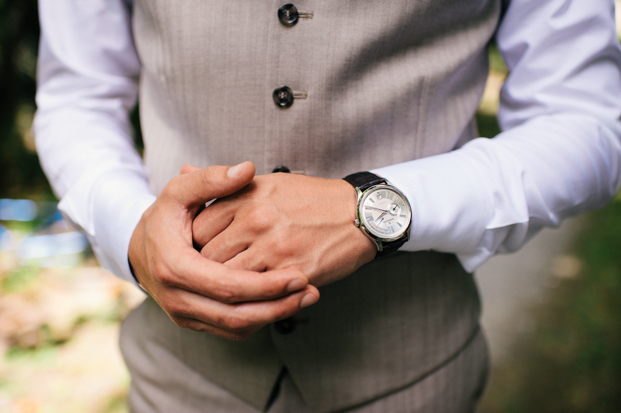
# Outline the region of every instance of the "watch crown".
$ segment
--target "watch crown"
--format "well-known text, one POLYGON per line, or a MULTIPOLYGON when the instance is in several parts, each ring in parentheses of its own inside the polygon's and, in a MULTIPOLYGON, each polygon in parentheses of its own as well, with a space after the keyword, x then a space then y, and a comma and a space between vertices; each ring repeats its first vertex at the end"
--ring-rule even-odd
POLYGON ((354 223, 356 227, 360 227, 360 220, 358 219, 356 219, 355 218, 354 223))

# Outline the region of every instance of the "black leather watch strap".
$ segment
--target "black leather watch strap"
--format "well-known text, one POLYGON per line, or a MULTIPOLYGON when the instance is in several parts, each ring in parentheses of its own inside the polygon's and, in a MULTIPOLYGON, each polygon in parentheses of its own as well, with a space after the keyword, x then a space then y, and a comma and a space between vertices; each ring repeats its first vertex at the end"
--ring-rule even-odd
POLYGON ((369 172, 365 171, 363 172, 358 172, 347 176, 343 179, 348 182, 355 187, 359 187, 361 191, 364 191, 373 185, 384 184, 387 182, 385 179, 378 176, 369 172))
POLYGON ((397 251, 407 240, 407 238, 401 240, 395 241, 388 243, 383 243, 382 247, 382 251, 377 252, 375 257, 376 259, 390 254, 397 251))

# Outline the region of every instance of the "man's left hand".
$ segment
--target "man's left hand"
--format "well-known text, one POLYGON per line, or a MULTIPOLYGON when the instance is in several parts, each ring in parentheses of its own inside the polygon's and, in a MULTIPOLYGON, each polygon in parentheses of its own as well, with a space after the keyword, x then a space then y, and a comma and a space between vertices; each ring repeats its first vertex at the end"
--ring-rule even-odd
POLYGON ((200 213, 194 221, 193 228, 194 241, 205 257, 235 269, 259 271, 288 268, 298 269, 308 277, 310 285, 321 286, 334 282, 350 274, 364 264, 372 260, 376 253, 376 246, 354 223, 357 208, 355 191, 349 183, 340 179, 328 179, 281 173, 255 177, 248 186, 233 195, 220 199, 200 213))

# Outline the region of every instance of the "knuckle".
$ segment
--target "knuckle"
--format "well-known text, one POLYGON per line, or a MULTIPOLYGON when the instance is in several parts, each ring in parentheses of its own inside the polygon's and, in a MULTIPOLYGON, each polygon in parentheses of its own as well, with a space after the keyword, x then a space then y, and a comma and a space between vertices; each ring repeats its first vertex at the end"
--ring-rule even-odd
POLYGON ((250 270, 255 271, 262 272, 265 267, 265 262, 263 252, 263 248, 258 248, 254 253, 250 253, 238 255, 235 260, 231 261, 230 260, 231 264, 225 263, 229 268, 241 270, 250 270))
POLYGON ((179 327, 188 329, 199 332, 209 332, 209 329, 203 324, 194 320, 185 318, 177 317, 171 317, 174 323, 179 327))
POLYGON ((187 328, 194 331, 199 332, 209 332, 209 330, 199 323, 195 322, 190 322, 187 328))
POLYGON ((259 206, 250 211, 249 217, 250 223, 253 228, 258 231, 263 231, 267 229, 272 227, 277 220, 277 216, 278 214, 274 207, 270 206, 259 206))
POLYGON ((224 326, 230 331, 235 334, 242 335, 248 331, 253 324, 245 317, 240 316, 234 313, 232 313, 223 318, 223 322, 224 326))
POLYGON ((185 315, 186 311, 185 313, 183 306, 180 303, 175 300, 169 300, 162 305, 165 311, 172 317, 181 318, 185 315))
POLYGON ((222 179, 223 175, 223 166, 210 166, 212 167, 205 168, 200 171, 200 186, 212 188, 219 192, 225 190, 227 179, 222 179))
POLYGON ((169 286, 173 284, 175 278, 173 273, 168 266, 161 262, 157 262, 155 265, 154 272, 155 277, 162 285, 169 286))
POLYGON ((217 288, 214 293, 217 299, 221 302, 227 304, 231 304, 237 301, 237 295, 231 287, 224 285, 217 288))
POLYGON ((185 318, 176 316, 170 315, 170 317, 176 326, 183 328, 191 328, 193 324, 191 321, 185 318))
POLYGON ((283 294, 284 287, 278 283, 270 283, 268 284, 263 285, 263 295, 267 298, 271 298, 276 297, 283 294))
POLYGON ((205 245, 200 251, 201 255, 205 258, 210 260, 214 260, 214 249, 209 246, 210 245, 205 245))
POLYGON ((208 184, 213 184, 214 181, 220 181, 217 171, 221 171, 222 167, 216 166, 212 166, 202 169, 200 172, 201 179, 203 180, 203 183, 208 184))
POLYGON ((283 231, 277 231, 272 239, 270 243, 270 248, 273 253, 277 255, 282 257, 291 255, 292 249, 292 244, 283 233, 283 231))

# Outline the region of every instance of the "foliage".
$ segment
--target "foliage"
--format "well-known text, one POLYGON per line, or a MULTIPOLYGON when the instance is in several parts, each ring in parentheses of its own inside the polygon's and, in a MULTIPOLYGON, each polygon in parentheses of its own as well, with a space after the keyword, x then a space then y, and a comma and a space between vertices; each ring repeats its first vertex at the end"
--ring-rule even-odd
POLYGON ((2 0, 0 6, 0 197, 20 197, 26 194, 37 194, 43 198, 51 198, 51 193, 45 177, 39 165, 30 128, 35 106, 35 98, 36 82, 35 77, 39 35, 37 0, 26 0, 12 1, 2 0))
POLYGON ((494 372, 493 381, 481 412, 542 413, 557 412, 570 413, 574 412, 615 413, 621 410, 621 255, 618 250, 621 243, 621 200, 616 200, 604 209, 589 215, 587 226, 579 237, 575 250, 584 265, 576 278, 564 280, 553 293, 552 299, 536 312, 537 326, 533 334, 525 337, 513 347, 513 359, 494 372))
POLYGON ((493 116, 482 113, 477 113, 476 118, 477 127, 479 134, 479 136, 492 138, 493 137, 500 133, 500 128, 496 116, 493 116))
POLYGON ((503 59, 496 43, 491 43, 489 47, 489 54, 488 52, 489 57, 490 71, 499 73, 508 74, 508 69, 503 59))

